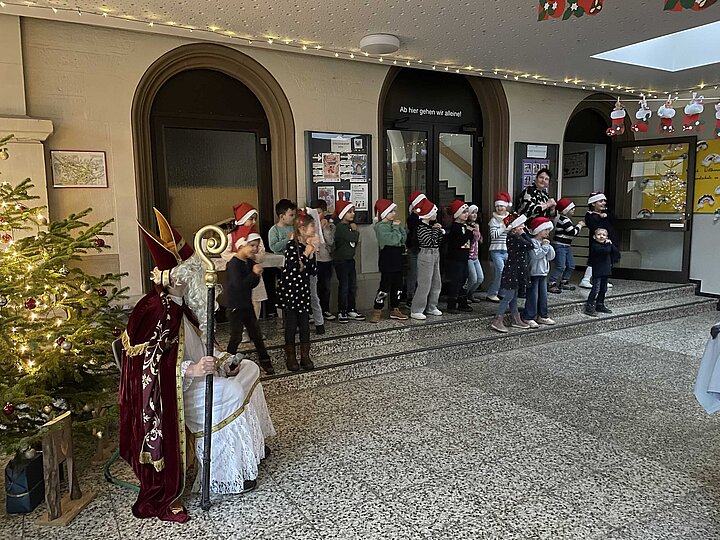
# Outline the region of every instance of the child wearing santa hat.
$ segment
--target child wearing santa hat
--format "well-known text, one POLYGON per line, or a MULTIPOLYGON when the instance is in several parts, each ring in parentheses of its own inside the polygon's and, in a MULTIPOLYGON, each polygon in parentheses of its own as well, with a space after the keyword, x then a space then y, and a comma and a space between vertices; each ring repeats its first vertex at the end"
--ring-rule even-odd
POLYGON ((477 221, 479 208, 474 204, 470 204, 468 210, 469 214, 468 221, 468 225, 472 228, 473 236, 471 244, 468 265, 468 272, 467 297, 468 303, 473 303, 480 302, 480 300, 475 299, 474 295, 484 280, 484 273, 479 258, 479 247, 483 242, 483 238, 477 221))
POLYGON ((506 241, 507 249, 507 255, 502 274, 500 294, 502 298, 498 307, 495 318, 490 327, 499 332, 507 334, 508 330, 504 325, 503 318, 509 307, 512 315, 512 328, 527 329, 531 327, 521 319, 517 304, 517 297, 518 289, 521 284, 526 285, 527 252, 532 246, 531 238, 525 231, 527 216, 523 214, 507 214, 504 219, 504 223, 507 233, 506 241))
POLYGON ((532 328, 537 328, 540 324, 551 325, 556 324, 554 320, 548 317, 547 290, 547 278, 550 268, 550 261, 555 258, 555 252, 549 240, 549 235, 553 228, 552 220, 544 217, 536 217, 530 223, 530 233, 532 237, 532 247, 529 252, 529 265, 530 283, 527 289, 525 306, 521 317, 532 328))
MULTIPOLYGON (((588 210, 585 216, 585 222, 588 228, 589 237, 593 239, 596 228, 603 228, 608 231, 609 238, 614 241, 616 240, 613 226, 607 211, 607 199, 604 193, 600 192, 592 192, 588 198, 588 210)), ((591 289, 592 267, 589 261, 584 276, 579 285, 582 288, 591 289)), ((612 289, 612 284, 608 282, 607 287, 612 289)))
POLYGON ((376 323, 380 321, 382 310, 387 298, 389 306, 389 318, 397 320, 408 320, 407 316, 399 310, 399 306, 402 284, 402 265, 403 247, 406 241, 407 233, 405 227, 396 218, 397 205, 388 199, 379 199, 374 206, 378 221, 374 225, 379 251, 378 265, 381 275, 380 285, 376 295, 370 322, 376 323))
POLYGON ((357 245, 359 241, 359 232, 354 222, 355 212, 355 207, 350 201, 336 201, 334 216, 337 222, 335 232, 335 249, 333 255, 333 262, 338 282, 338 322, 344 324, 350 321, 364 321, 366 317, 356 311, 356 277, 355 254, 357 245))
POLYGON ((468 263, 471 245, 473 238, 473 228, 467 224, 469 206, 461 200, 455 200, 450 203, 448 210, 449 214, 454 220, 450 227, 447 237, 447 249, 446 260, 449 281, 447 287, 447 309, 448 313, 471 312, 472 308, 468 305, 466 284, 469 273, 468 263))
POLYGON ((241 225, 231 232, 231 245, 234 255, 226 265, 225 300, 231 332, 227 350, 230 354, 236 354, 244 329, 246 329, 256 348, 258 356, 258 363, 267 374, 273 374, 274 370, 265 346, 253 306, 252 293, 260 282, 263 269, 254 259, 258 252, 261 238, 253 226, 241 225))
POLYGON ((493 216, 489 223, 490 237, 489 255, 494 268, 494 273, 493 278, 488 288, 486 299, 492 302, 500 302, 498 295, 500 288, 503 271, 508 255, 506 240, 508 230, 504 222, 505 218, 509 215, 509 208, 512 204, 509 192, 499 192, 495 198, 493 216))
POLYGON ((417 238, 417 227, 419 222, 418 213, 418 209, 421 202, 427 198, 425 194, 419 191, 413 191, 409 197, 409 214, 407 220, 407 237, 406 244, 407 250, 408 266, 406 280, 406 301, 407 305, 411 305, 417 284, 417 265, 419 249, 417 238))
POLYGON ((563 289, 568 290, 575 290, 575 287, 569 284, 569 280, 575 268, 574 259, 571 246, 574 238, 579 235, 581 230, 585 225, 584 221, 579 221, 576 226, 571 219, 575 212, 575 205, 569 198, 561 198, 557 205, 557 215, 555 219, 555 232, 552 244, 556 254, 555 261, 555 267, 549 277, 549 293, 561 293, 563 289))
POLYGON ((419 221, 416 232, 419 247, 418 264, 418 273, 417 286, 411 307, 411 318, 418 320, 426 320, 425 313, 440 317, 442 313, 437 306, 442 284, 440 272, 440 258, 439 247, 446 232, 440 223, 434 222, 438 212, 438 207, 426 198, 419 203, 417 210, 419 221))

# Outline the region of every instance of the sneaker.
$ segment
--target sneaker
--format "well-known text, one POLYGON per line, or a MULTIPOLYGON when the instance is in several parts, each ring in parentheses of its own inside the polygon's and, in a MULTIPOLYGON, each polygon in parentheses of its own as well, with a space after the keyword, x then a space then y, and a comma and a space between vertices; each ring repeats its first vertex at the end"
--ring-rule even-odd
POLYGON ((370 322, 373 323, 379 323, 380 320, 382 315, 382 310, 378 309, 374 309, 371 314, 370 318, 370 322))
POLYGON ((609 289, 613 288, 613 284, 609 282, 607 284, 607 288, 609 289))
POLYGON ((390 312, 389 317, 390 319, 399 320, 407 320, 408 318, 409 317, 399 310, 399 308, 395 308, 390 312))
POLYGON ((348 323, 349 322, 348 318, 348 314, 344 313, 339 313, 337 317, 338 322, 342 324, 348 323))
POLYGON ((524 322, 522 319, 518 318, 517 320, 513 318, 511 323, 511 327, 515 328, 524 329, 529 329, 530 325, 524 322))
POLYGON ((596 312, 599 313, 611 314, 613 312, 603 304, 599 304, 597 305, 596 306, 596 312))
POLYGON ((592 286, 589 280, 582 279, 579 285, 581 288, 590 289, 592 288, 592 286))
POLYGON ((500 298, 496 295, 488 295, 486 298, 486 300, 491 302, 498 303, 500 302, 500 298))
POLYGON ((574 291, 577 288, 574 286, 569 284, 569 282, 565 281, 563 281, 561 285, 562 290, 574 291))
POLYGON ((592 317, 596 317, 598 316, 593 306, 588 306, 586 305, 583 312, 584 314, 592 317))
POLYGON ((553 283, 548 286, 548 292, 552 293, 559 294, 562 292, 563 288, 559 285, 557 283, 553 283))
POLYGON ((539 328, 539 324, 534 320, 531 320, 527 321, 523 319, 523 322, 529 326, 529 328, 539 328))
POLYGON ((412 319, 421 320, 426 320, 426 315, 422 313, 411 313, 410 316, 412 319))
POLYGON ((323 313, 323 318, 326 320, 331 321, 336 319, 336 316, 330 312, 328 311, 324 312, 323 313))
POLYGON ((503 333, 507 333, 509 332, 507 328, 500 321, 499 323, 493 322, 490 326, 490 328, 498 332, 503 333))
POLYGON ((473 308, 471 306, 467 305, 461 305, 457 307, 458 311, 468 313, 473 312, 473 308))
POLYGON ((347 315, 350 320, 357 321, 363 321, 367 318, 365 316, 355 311, 349 311, 347 315))
POLYGON ((538 317, 537 321, 539 324, 546 325, 555 325, 556 323, 554 320, 548 317, 538 317))
POLYGON ((436 316, 442 316, 443 314, 443 312, 436 308, 432 308, 434 309, 428 309, 426 310, 426 314, 436 316))
POLYGON ((246 329, 242 334, 241 343, 248 343, 250 342, 250 338, 248 333, 246 329))

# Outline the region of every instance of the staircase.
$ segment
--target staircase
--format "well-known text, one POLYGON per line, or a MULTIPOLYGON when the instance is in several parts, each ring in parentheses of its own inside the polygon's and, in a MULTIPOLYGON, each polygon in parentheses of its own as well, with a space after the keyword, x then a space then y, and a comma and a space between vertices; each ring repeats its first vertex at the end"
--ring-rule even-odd
MULTIPOLYGON (((396 321, 384 320, 377 324, 359 322, 342 325, 332 322, 326 323, 327 334, 313 337, 311 355, 316 366, 315 371, 292 373, 285 371, 282 343, 283 337, 281 321, 263 321, 263 331, 277 374, 262 379, 266 394, 273 395, 421 366, 436 361, 452 362, 464 358, 504 351, 600 333, 708 312, 716 309, 717 300, 695 296, 695 285, 662 284, 620 280, 613 280, 615 286, 605 302, 614 312, 594 319, 582 314, 586 290, 566 291, 559 295, 549 294, 549 315, 558 323, 554 326, 543 326, 534 330, 511 329, 507 335, 488 329, 497 304, 485 302, 473 304, 474 314, 428 316, 428 321, 396 321)), ((226 331, 221 325, 218 329, 219 341, 223 343, 226 331)), ((245 344, 243 351, 252 356, 252 344, 245 344)))

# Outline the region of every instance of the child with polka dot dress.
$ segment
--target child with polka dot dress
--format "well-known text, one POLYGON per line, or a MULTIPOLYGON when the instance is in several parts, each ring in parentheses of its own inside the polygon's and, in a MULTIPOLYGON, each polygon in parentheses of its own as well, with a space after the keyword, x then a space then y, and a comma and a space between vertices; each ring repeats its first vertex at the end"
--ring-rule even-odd
POLYGON ((288 242, 284 253, 285 261, 280 277, 279 298, 284 308, 285 318, 285 352, 287 369, 291 371, 297 371, 301 368, 308 370, 314 369, 314 365, 309 356, 310 346, 310 325, 311 299, 310 276, 317 275, 317 264, 316 260, 317 242, 314 218, 302 211, 295 221, 292 237, 288 242), (295 334, 298 329, 300 334, 300 364, 296 358, 295 334))

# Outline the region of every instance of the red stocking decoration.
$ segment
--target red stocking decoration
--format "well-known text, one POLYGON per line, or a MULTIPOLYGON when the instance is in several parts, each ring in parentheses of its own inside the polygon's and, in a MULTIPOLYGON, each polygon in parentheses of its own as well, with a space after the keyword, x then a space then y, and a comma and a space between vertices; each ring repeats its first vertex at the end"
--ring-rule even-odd
POLYGON ((691 100, 685 108, 684 107, 685 116, 682 127, 684 132, 691 131, 695 131, 699 132, 703 130, 704 126, 704 122, 700 120, 700 115, 704 110, 703 99, 704 101, 704 96, 698 97, 696 92, 693 92, 691 100))
POLYGON ((699 11, 703 10, 715 4, 717 0, 665 0, 665 4, 664 11, 674 11, 676 12, 688 9, 699 11))
POLYGON ((610 115, 612 122, 611 126, 606 131, 606 135, 610 137, 621 135, 625 132, 625 128, 624 124, 626 115, 625 109, 618 96, 614 109, 610 115))
POLYGON ((644 133, 648 132, 649 128, 649 124, 648 122, 652 114, 651 110, 650 110, 648 105, 644 93, 640 101, 639 100, 640 108, 635 115, 636 121, 631 127, 631 130, 636 133, 639 132, 644 133))
POLYGON ((660 117, 659 134, 670 134, 674 133, 675 129, 673 125, 673 119, 676 113, 673 104, 674 100, 670 98, 658 108, 658 116, 660 117))

